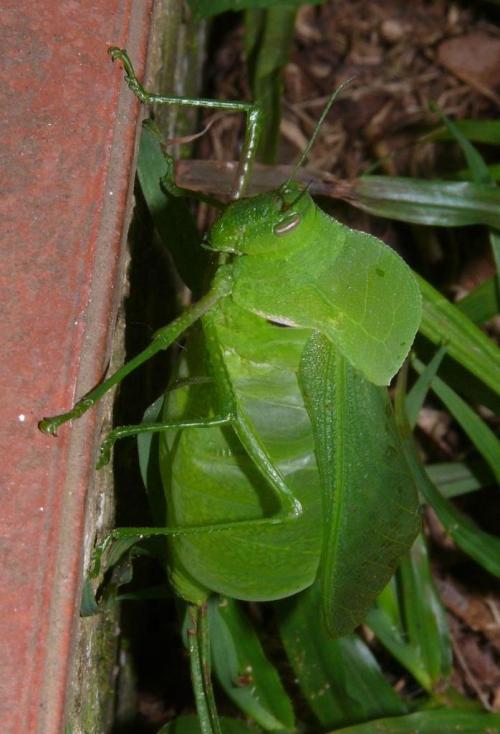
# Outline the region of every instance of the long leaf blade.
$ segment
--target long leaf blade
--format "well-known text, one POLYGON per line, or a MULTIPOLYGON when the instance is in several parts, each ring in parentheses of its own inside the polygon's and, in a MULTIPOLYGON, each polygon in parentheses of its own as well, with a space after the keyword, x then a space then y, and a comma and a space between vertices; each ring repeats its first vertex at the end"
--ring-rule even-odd
POLYGON ((445 341, 448 354, 474 374, 494 391, 500 394, 500 351, 493 341, 477 328, 460 310, 422 278, 417 276, 423 298, 423 308, 420 332, 435 344, 440 345, 445 341))
POLYGON ((191 290, 199 291, 204 273, 206 256, 200 246, 201 238, 186 202, 163 191, 160 183, 161 179, 167 172, 167 166, 158 136, 150 126, 144 126, 141 135, 138 158, 137 174, 146 203, 151 214, 155 228, 171 254, 178 272, 184 282, 191 290))
POLYGON ((426 181, 418 179, 377 176, 365 176, 354 183, 351 192, 347 191, 345 197, 355 205, 375 215, 413 223, 438 226, 461 226, 477 224, 483 224, 500 229, 500 190, 487 185, 468 182, 426 181))
POLYGON ((493 575, 500 576, 500 539, 482 530, 468 517, 462 513, 448 500, 443 497, 427 475, 418 456, 409 425, 404 405, 403 391, 399 382, 396 400, 396 419, 402 439, 402 443, 407 461, 420 492, 436 513, 447 531, 459 547, 468 554, 493 575))
POLYGON ((408 421, 412 429, 415 427, 419 413, 423 405, 424 401, 433 379, 436 375, 443 358, 446 352, 446 348, 443 344, 436 353, 423 371, 419 373, 419 377, 409 392, 406 397, 406 409, 408 417, 408 421))
POLYGON ((260 136, 257 158, 263 162, 272 164, 275 160, 280 130, 281 112, 281 100, 283 91, 282 72, 288 61, 294 34, 294 28, 297 8, 281 4, 275 7, 248 10, 245 15, 245 49, 251 84, 253 102, 258 104, 263 114, 263 128, 260 136))
MULTIPOLYGON (((434 375, 430 380, 430 387, 440 399, 461 426, 491 468, 497 480, 500 481, 500 443, 493 432, 472 408, 451 388, 441 379, 434 375)), ((423 374, 426 368, 422 362, 416 358, 412 360, 412 364, 419 374, 423 374)))
POLYGON ((438 114, 450 133, 455 139, 460 146, 469 168, 473 176, 474 181, 479 184, 489 184, 491 181, 488 169, 482 157, 475 147, 471 143, 458 125, 451 120, 439 110, 436 105, 432 105, 431 109, 438 114))
POLYGON ((323 728, 337 727, 386 715, 396 715, 406 712, 405 705, 385 679, 372 653, 362 640, 355 636, 349 636, 333 641, 319 624, 310 622, 318 618, 320 611, 319 585, 315 585, 299 595, 278 604, 278 615, 280 635, 301 691, 323 728))
POLYGON ((425 467, 427 473, 432 481, 438 488, 440 492, 444 497, 449 498, 462 495, 479 489, 493 483, 493 477, 483 463, 479 467, 475 464, 470 466, 462 462, 444 462, 442 463, 430 464, 425 467))
MULTIPOLYGON (((454 126, 458 129, 459 132, 469 140, 479 143, 495 145, 500 145, 500 120, 483 120, 465 119, 454 122, 454 126)), ((441 127, 432 133, 429 137, 436 139, 448 139, 452 136, 445 127, 441 127)))
POLYGON ((247 618, 234 600, 213 598, 209 603, 212 658, 213 667, 219 682, 230 699, 246 714, 252 717, 265 731, 276 731, 294 728, 294 715, 292 705, 276 670, 266 657, 256 634, 247 618))
POLYGON ((500 312, 500 290, 498 286, 497 278, 493 277, 486 280, 469 293, 462 299, 456 303, 456 307, 460 309, 469 319, 475 323, 483 323, 491 318, 500 312))
POLYGON ((491 714, 445 709, 418 712, 401 717, 386 718, 337 730, 334 734, 500 734, 500 714, 491 714))
POLYGON ((404 601, 405 630, 409 643, 417 649, 424 668, 432 685, 436 684, 451 673, 452 659, 451 642, 444 609, 434 584, 424 537, 420 534, 408 555, 403 560, 398 571, 398 578, 401 588, 401 597, 404 601))
MULTIPOLYGON (((278 6, 282 6, 294 8, 304 4, 304 0, 189 0, 189 5, 196 20, 210 17, 214 15, 229 11, 239 11, 248 9, 267 8, 278 6)), ((319 4, 325 0, 307 0, 307 4, 319 4)))

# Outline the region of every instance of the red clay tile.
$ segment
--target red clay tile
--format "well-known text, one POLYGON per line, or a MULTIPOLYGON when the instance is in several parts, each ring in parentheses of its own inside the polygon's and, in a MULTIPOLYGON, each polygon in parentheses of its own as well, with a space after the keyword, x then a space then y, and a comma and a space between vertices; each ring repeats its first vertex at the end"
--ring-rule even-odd
POLYGON ((0 570, 2 577, 2 610, 0 614, 0 717, 2 732, 59 734, 63 728, 66 685, 79 600, 86 491, 93 471, 97 412, 62 430, 56 440, 38 433, 37 420, 66 408, 100 378, 106 365, 110 336, 119 294, 112 290, 119 274, 139 108, 124 85, 122 70, 107 59, 107 45, 126 45, 141 72, 145 58, 152 0, 46 0, 42 3, 7 0, 0 17, 5 75, 1 91, 5 94, 1 132, 5 182, 0 204, 3 239, 0 285, 2 297, 2 334, 0 450, 1 463, 0 570))

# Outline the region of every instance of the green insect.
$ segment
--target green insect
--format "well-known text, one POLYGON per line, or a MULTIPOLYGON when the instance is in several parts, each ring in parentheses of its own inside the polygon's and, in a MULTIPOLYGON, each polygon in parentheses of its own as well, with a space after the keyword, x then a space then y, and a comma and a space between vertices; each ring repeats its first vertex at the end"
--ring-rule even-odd
MULTIPOLYGON (((99 548, 96 559, 113 542, 124 547, 153 535, 168 536, 168 570, 175 589, 193 608, 192 672, 200 719, 205 731, 216 729, 216 717, 205 694, 209 686, 201 662, 207 634, 203 615, 207 598, 214 592, 242 600, 272 600, 290 596, 316 583, 321 588, 322 620, 332 637, 346 634, 360 623, 415 537, 419 526, 417 494, 400 446, 386 387, 410 349, 421 315, 419 288, 410 270, 395 252, 373 236, 349 229, 320 210, 302 187, 290 179, 274 192, 241 199, 249 179, 260 127, 260 110, 249 104, 165 97, 149 94, 140 85, 125 51, 113 47, 111 57, 123 61, 128 85, 142 102, 214 107, 247 113, 247 133, 232 198, 209 233, 208 245, 218 258, 209 290, 173 322, 158 331, 149 347, 80 400, 69 412, 41 421, 41 430, 54 434, 60 424, 78 417, 131 371, 190 330, 172 385, 141 425, 113 429, 101 447, 100 465, 108 460, 111 446, 119 438, 137 434, 145 446, 157 434, 156 448, 149 453, 149 462, 158 462, 165 496, 155 512, 156 527, 116 529, 99 548)), ((317 128, 333 103, 333 95, 317 128)))

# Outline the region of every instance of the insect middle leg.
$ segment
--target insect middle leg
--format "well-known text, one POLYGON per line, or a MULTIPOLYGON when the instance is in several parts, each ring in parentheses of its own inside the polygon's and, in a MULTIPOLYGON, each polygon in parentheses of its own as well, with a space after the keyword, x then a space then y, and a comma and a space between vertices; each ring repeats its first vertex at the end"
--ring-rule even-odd
POLYGON ((88 410, 108 391, 118 384, 129 374, 160 351, 165 350, 194 323, 216 304, 221 299, 230 293, 232 285, 231 278, 223 274, 214 283, 212 289, 202 298, 169 324, 156 332, 150 345, 76 402, 72 409, 62 414, 43 418, 39 423, 40 430, 45 433, 56 435, 58 427, 66 422, 80 417, 88 410))

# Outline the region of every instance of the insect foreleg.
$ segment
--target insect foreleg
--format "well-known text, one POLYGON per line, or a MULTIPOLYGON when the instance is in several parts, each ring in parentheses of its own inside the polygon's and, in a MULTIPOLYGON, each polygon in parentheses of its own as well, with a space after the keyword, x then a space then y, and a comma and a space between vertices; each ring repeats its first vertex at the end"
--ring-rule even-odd
POLYGON ((125 72, 125 79, 129 87, 143 104, 163 104, 224 110, 230 112, 242 112, 246 114, 246 127, 244 144, 235 182, 232 191, 232 198, 240 198, 244 193, 250 178, 252 165, 255 159, 262 126, 262 113, 259 107, 252 103, 237 101, 224 101, 208 99, 196 99, 183 97, 159 95, 148 92, 137 79, 133 66, 125 50, 112 46, 108 51, 113 61, 118 59, 122 62, 125 72))
POLYGON ((215 305, 222 298, 230 293, 232 282, 229 276, 222 275, 215 283, 211 291, 172 322, 156 332, 150 345, 144 350, 79 400, 70 411, 62 414, 42 419, 39 424, 39 429, 46 433, 55 435, 59 426, 68 421, 78 418, 88 410, 109 390, 124 379, 127 375, 152 357, 158 352, 166 349, 188 328, 215 305))

